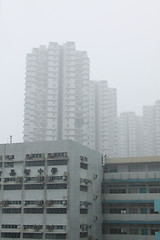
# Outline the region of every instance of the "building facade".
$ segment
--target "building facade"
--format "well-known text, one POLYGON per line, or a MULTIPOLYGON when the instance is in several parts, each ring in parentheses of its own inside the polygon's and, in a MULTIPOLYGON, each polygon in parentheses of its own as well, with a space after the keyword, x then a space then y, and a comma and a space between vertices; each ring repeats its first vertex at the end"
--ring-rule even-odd
POLYGON ((101 239, 101 192, 102 170, 102 158, 101 154, 70 140, 64 141, 56 141, 28 143, 6 144, 0 145, 0 172, 1 176, 0 213, 0 240, 19 239, 65 239, 72 240, 101 239))
POLYGON ((144 156, 152 156, 156 155, 156 151, 155 147, 156 143, 155 132, 155 109, 154 105, 150 105, 152 106, 144 106, 143 109, 144 126, 144 156))
POLYGON ((122 112, 118 118, 118 156, 121 157, 128 157, 143 156, 143 119, 141 116, 137 116, 134 112, 122 112))
POLYGON ((26 64, 26 77, 25 100, 24 123, 24 142, 56 140, 60 140, 69 139, 77 141, 82 144, 105 154, 107 153, 110 157, 116 157, 118 152, 117 139, 117 100, 116 89, 108 87, 107 81, 90 81, 89 72, 89 59, 86 52, 82 51, 77 51, 73 42, 68 42, 63 45, 59 45, 58 43, 53 42, 46 46, 42 46, 33 49, 32 53, 27 55, 26 64))
POLYGON ((71 139, 75 140, 86 145, 88 140, 87 136, 88 106, 89 68, 89 59, 86 52, 82 51, 76 51, 74 42, 68 42, 63 45, 53 42, 48 45, 48 47, 42 46, 33 49, 32 53, 27 55, 26 64, 26 77, 25 100, 24 127, 24 142, 32 141, 53 140, 71 139))
POLYGON ((156 156, 154 157, 140 157, 124 158, 106 159, 104 167, 104 176, 102 186, 102 194, 103 232, 103 240, 129 240, 127 239, 136 240, 158 240, 160 236, 160 219, 159 215, 160 209, 160 157, 156 156))
POLYGON ((152 156, 154 155, 159 156, 160 154, 160 100, 157 100, 154 105, 148 106, 144 106, 143 110, 144 126, 144 155, 147 156, 152 156))
POLYGON ((90 92, 89 117, 89 146, 97 151, 102 152, 100 153, 106 154, 110 157, 117 157, 118 155, 118 137, 117 114, 117 93, 115 88, 112 88, 108 87, 108 82, 106 81, 90 81, 90 89, 89 94, 90 92))

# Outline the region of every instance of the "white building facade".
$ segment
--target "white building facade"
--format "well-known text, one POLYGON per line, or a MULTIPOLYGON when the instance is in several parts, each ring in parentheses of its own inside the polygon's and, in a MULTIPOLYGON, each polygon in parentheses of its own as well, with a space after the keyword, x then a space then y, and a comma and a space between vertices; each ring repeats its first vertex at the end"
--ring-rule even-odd
POLYGON ((88 99, 89 75, 89 60, 86 52, 76 50, 74 42, 68 42, 63 45, 53 42, 48 45, 48 47, 44 46, 33 49, 32 53, 27 55, 26 66, 26 77, 25 100, 24 127, 24 142, 31 141, 54 140, 68 139, 75 140, 86 145, 87 141, 88 99))
POLYGON ((118 142, 117 109, 117 92, 115 88, 112 88, 108 87, 108 82, 106 81, 90 81, 90 101, 89 114, 90 112, 89 119, 89 146, 94 149, 104 154, 106 154, 110 157, 117 157, 118 155, 118 142))
POLYGON ((32 53, 27 55, 26 66, 25 110, 24 113, 24 142, 56 140, 60 140, 69 139, 77 141, 84 145, 96 150, 111 157, 116 157, 118 151, 117 140, 118 142, 117 131, 117 98, 116 89, 108 87, 107 81, 90 81, 89 70, 89 59, 85 51, 77 51, 73 42, 68 42, 63 45, 59 45, 58 43, 53 42, 46 46, 42 46, 33 49, 32 53))
POLYGON ((4 144, 0 145, 0 165, 1 183, 0 206, 0 228, 1 240, 12 239, 65 239, 72 240, 101 239, 101 192, 102 170, 102 158, 101 154, 87 148, 77 143, 70 140, 66 141, 44 142, 12 144, 4 144))
POLYGON ((122 112, 118 118, 118 131, 119 145, 118 143, 119 148, 119 152, 118 156, 121 157, 127 157, 136 156, 137 152, 136 151, 136 139, 137 141, 136 132, 136 114, 133 112, 122 112))
POLYGON ((103 227, 103 240, 160 240, 160 218, 159 216, 160 210, 160 157, 156 156, 151 157, 147 156, 145 157, 139 157, 106 159, 106 163, 104 166, 104 176, 102 185, 103 201, 102 199, 103 227))

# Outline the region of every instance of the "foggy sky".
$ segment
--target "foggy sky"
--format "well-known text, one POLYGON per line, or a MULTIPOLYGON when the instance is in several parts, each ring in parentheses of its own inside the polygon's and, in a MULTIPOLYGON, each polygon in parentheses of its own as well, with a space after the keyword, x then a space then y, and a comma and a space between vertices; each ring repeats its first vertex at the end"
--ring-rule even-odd
POLYGON ((151 105, 160 98, 160 0, 0 0, 0 94, 0 144, 9 141, 9 135, 13 135, 13 142, 17 142, 22 141, 23 123, 24 90, 25 74, 25 58, 27 53, 31 52, 32 48, 40 45, 47 44, 52 41, 62 44, 68 41, 75 41, 77 50, 86 50, 90 59, 90 67, 91 79, 96 80, 108 80, 109 86, 117 88, 118 96, 118 112, 127 111, 134 111, 138 114, 141 114, 143 105, 151 105))

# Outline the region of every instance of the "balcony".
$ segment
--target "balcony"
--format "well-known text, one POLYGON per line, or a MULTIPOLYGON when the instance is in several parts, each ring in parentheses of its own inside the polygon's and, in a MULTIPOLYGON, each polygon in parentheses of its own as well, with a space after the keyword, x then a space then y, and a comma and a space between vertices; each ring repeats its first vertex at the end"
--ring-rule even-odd
POLYGON ((160 215, 158 214, 104 214, 104 222, 113 223, 136 224, 160 224, 160 215))
POLYGON ((108 234, 104 234, 103 236, 103 240, 123 240, 121 239, 126 240, 155 240, 155 236, 153 235, 143 235, 145 236, 141 235, 120 235, 108 234))

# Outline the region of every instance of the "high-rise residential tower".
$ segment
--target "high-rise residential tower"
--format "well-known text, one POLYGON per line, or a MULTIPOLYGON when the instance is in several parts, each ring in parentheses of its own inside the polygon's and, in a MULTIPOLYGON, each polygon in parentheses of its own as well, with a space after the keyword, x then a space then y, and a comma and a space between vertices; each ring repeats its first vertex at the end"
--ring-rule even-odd
POLYGON ((151 106, 144 106, 143 109, 144 126, 144 156, 154 156, 156 152, 155 149, 155 109, 154 105, 149 105, 151 106))
POLYGON ((88 102, 89 72, 89 59, 86 52, 82 51, 76 51, 74 42, 68 42, 63 45, 59 45, 57 42, 53 42, 48 45, 48 47, 42 46, 33 49, 32 53, 27 55, 26 68, 26 78, 25 101, 24 126, 24 141, 56 140, 59 139, 70 139, 75 140, 85 145, 87 144, 88 102))
POLYGON ((98 151, 111 157, 117 157, 117 143, 118 139, 117 134, 117 102, 116 89, 108 87, 107 81, 90 81, 89 72, 89 59, 85 51, 77 51, 73 42, 68 42, 63 45, 59 45, 58 43, 53 42, 46 46, 42 46, 33 49, 32 53, 27 55, 26 68, 25 110, 24 117, 24 142, 69 139, 77 141, 82 144, 98 151))
POLYGON ((90 147, 104 154, 106 154, 110 157, 116 157, 118 154, 118 141, 117 118, 117 93, 115 88, 112 88, 108 87, 108 82, 106 81, 90 81, 90 92, 89 125, 89 139, 90 147))
POLYGON ((143 156, 143 120, 142 116, 138 116, 133 112, 122 112, 118 118, 118 153, 119 157, 128 157, 143 156))
POLYGON ((151 156, 155 155, 159 156, 160 154, 160 100, 157 100, 154 105, 146 106, 145 105, 143 109, 144 121, 144 155, 147 156, 151 156))

